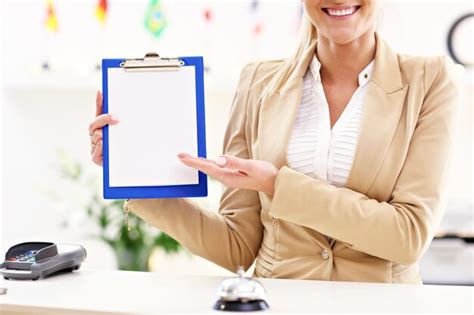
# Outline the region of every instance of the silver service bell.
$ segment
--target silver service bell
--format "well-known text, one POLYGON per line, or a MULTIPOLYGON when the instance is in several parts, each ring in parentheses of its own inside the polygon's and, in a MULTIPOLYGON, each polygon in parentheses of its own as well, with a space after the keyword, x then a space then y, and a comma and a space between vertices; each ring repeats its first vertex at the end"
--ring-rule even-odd
POLYGON ((219 300, 214 305, 214 310, 240 312, 265 310, 269 308, 269 307, 266 301, 266 292, 262 284, 258 281, 244 276, 244 270, 240 266, 237 272, 237 277, 230 278, 223 280, 218 288, 217 295, 219 296, 219 300))

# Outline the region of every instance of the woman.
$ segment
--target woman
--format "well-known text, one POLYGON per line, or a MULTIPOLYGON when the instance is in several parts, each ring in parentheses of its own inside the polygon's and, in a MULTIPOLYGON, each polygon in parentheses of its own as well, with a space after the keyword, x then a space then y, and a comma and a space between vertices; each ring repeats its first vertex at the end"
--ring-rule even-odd
MULTIPOLYGON (((299 46, 295 54, 288 59, 250 64, 243 69, 224 138, 224 156, 214 160, 196 158, 183 153, 178 156, 184 164, 204 172, 222 182, 226 187, 221 198, 219 213, 202 209, 190 199, 152 199, 127 201, 125 208, 175 238, 192 252, 232 271, 243 265, 246 270, 256 260, 254 276, 262 277, 404 283, 422 283, 417 263, 430 243, 439 225, 445 209, 447 166, 452 145, 457 100, 452 75, 453 63, 446 57, 418 57, 396 54, 374 30, 378 9, 373 1, 350 2, 323 0, 304 0, 305 14, 299 46)), ((95 163, 102 164, 102 126, 119 122, 112 115, 100 115, 102 99, 98 92, 97 104, 98 116, 91 124, 92 158, 95 163)))

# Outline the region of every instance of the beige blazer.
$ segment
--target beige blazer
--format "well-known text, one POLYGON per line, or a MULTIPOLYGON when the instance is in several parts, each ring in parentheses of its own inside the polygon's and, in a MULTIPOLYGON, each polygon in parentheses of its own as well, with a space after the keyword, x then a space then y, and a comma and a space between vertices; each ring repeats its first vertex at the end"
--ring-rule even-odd
POLYGON ((315 41, 305 53, 287 83, 287 87, 260 102, 260 96, 269 79, 259 80, 280 66, 281 61, 268 61, 249 64, 243 69, 237 91, 234 98, 224 140, 223 153, 243 158, 267 160, 279 168, 273 197, 261 192, 239 189, 224 188, 218 213, 201 208, 190 199, 153 199, 131 200, 128 205, 129 209, 143 219, 173 237, 192 252, 232 271, 242 265, 247 269, 255 262, 254 276, 260 277, 402 283, 421 283, 417 263, 430 243, 439 225, 445 209, 448 162, 453 143, 457 105, 457 92, 453 78, 453 62, 447 57, 419 57, 396 54, 377 33, 374 73, 368 84, 360 135, 352 168, 345 188, 337 188, 323 181, 309 177, 288 167, 286 157, 290 132, 302 94, 303 78, 315 50, 315 41), (324 234, 332 239, 330 244, 324 234))

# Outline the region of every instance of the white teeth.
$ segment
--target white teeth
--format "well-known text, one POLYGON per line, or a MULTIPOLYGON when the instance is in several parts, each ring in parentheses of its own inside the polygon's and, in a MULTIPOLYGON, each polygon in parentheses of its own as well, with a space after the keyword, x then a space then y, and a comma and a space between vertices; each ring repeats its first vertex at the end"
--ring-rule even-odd
POLYGON ((340 10, 336 10, 328 8, 327 11, 331 16, 345 16, 350 15, 354 13, 356 9, 355 7, 351 7, 351 8, 340 10))

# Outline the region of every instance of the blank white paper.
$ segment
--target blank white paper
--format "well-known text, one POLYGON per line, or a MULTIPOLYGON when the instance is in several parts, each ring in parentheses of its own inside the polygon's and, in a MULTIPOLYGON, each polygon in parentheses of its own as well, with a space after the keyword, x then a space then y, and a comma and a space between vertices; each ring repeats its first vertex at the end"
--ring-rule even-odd
POLYGON ((176 71, 164 71, 128 72, 120 68, 108 68, 108 111, 119 119, 119 124, 109 126, 109 186, 116 187, 154 186, 199 184, 198 171, 182 164, 176 155, 182 152, 197 156, 197 124, 195 78, 195 68, 191 66, 185 66, 176 71))

